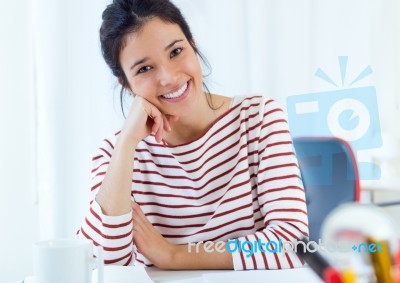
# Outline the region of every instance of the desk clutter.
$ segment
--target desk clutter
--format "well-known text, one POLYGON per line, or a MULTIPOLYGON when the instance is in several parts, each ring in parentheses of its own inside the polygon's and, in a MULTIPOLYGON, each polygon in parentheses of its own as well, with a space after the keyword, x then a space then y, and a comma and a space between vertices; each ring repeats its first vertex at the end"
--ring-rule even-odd
POLYGON ((400 282, 400 261, 399 230, 393 218, 383 209, 377 206, 369 204, 359 204, 354 203, 342 205, 335 209, 328 215, 323 224, 321 230, 321 237, 318 243, 311 241, 306 244, 311 248, 305 249, 298 247, 298 252, 309 265, 325 282, 336 283, 351 283, 355 282, 360 283, 396 283, 400 282))

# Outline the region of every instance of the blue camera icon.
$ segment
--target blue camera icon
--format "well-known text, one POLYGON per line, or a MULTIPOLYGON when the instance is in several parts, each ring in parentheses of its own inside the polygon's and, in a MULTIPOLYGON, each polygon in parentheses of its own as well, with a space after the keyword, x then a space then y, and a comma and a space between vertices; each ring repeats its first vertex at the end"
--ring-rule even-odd
POLYGON ((374 87, 363 87, 361 88, 356 88, 317 93, 313 93, 291 96, 287 98, 287 110, 290 122, 290 129, 293 136, 334 136, 342 138, 348 141, 354 150, 362 150, 376 148, 382 146, 382 140, 380 130, 379 114, 377 108, 376 92, 374 87))
MULTIPOLYGON (((375 87, 371 86, 364 87, 343 89, 330 91, 304 94, 289 96, 286 100, 290 129, 293 137, 310 136, 334 136, 348 141, 355 152, 362 150, 374 149, 382 146, 382 141, 376 92, 375 87)), ((380 168, 373 163, 363 162, 358 162, 360 177, 363 180, 373 180, 380 179, 380 168)), ((347 57, 339 57, 341 65, 341 71, 345 74, 345 63, 347 63, 347 57)), ((319 68, 317 75, 329 82, 335 85, 319 68)), ((369 73, 364 72, 357 80, 369 73)))

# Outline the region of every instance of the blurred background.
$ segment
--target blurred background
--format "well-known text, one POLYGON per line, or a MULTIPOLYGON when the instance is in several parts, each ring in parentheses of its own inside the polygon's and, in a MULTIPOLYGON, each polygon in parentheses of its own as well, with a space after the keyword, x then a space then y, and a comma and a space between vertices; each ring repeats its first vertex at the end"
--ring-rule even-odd
MULTIPOLYGON (((91 162, 91 157, 102 139, 116 132, 123 122, 118 95, 119 88, 101 56, 98 35, 102 12, 109 2, 104 0, 68 1, 46 0, 26 0, 12 1, 0 0, 0 128, 2 132, 0 144, 0 283, 17 280, 33 274, 31 245, 38 240, 74 236, 88 208, 91 162)), ((389 190, 365 195, 364 201, 393 200, 400 197, 400 188, 396 187, 400 170, 400 86, 400 2, 396 0, 201 0, 175 0, 192 28, 197 44, 212 66, 212 73, 205 79, 211 91, 228 96, 255 93, 260 93, 278 100, 285 109, 287 96, 340 89, 343 85, 335 86, 313 75, 320 67, 336 82, 342 81, 337 56, 348 56, 346 76, 350 82, 369 65, 374 73, 358 82, 356 87, 375 86, 383 146, 364 154, 364 158, 373 160, 381 166, 383 179, 389 190)), ((392 211, 400 220, 400 212, 393 207, 392 211)))

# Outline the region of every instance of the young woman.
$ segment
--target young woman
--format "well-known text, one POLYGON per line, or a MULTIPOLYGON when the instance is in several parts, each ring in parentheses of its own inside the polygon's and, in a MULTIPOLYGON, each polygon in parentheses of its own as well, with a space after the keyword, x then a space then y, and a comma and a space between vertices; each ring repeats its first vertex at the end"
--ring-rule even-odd
POLYGON ((130 265, 135 264, 153 265, 165 269, 269 269, 292 268, 303 264, 294 252, 279 250, 277 243, 292 242, 308 236, 308 225, 304 191, 284 113, 273 100, 260 96, 237 97, 231 98, 209 93, 204 89, 198 51, 188 25, 177 8, 167 0, 115 0, 103 11, 103 21, 100 31, 101 44, 104 58, 123 88, 132 96, 133 102, 121 131, 105 141, 94 158, 92 197, 89 212, 78 233, 79 237, 92 240, 94 245, 103 247, 106 264, 130 265))

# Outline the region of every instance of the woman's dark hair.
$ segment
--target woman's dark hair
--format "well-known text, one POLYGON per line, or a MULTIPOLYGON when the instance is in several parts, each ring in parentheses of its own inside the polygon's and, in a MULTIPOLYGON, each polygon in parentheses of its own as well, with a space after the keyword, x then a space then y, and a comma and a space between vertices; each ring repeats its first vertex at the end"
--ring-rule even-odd
MULTIPOLYGON (((100 38, 102 54, 106 62, 114 74, 122 83, 120 94, 121 109, 124 115, 123 101, 124 91, 128 84, 127 79, 122 69, 119 59, 120 53, 125 46, 126 36, 131 33, 139 31, 149 19, 157 17, 168 23, 177 24, 180 28, 193 49, 202 61, 204 65, 210 69, 208 62, 199 51, 194 43, 193 37, 189 27, 186 21, 177 7, 168 0, 113 0, 113 2, 107 6, 102 15, 103 21, 100 30, 100 38)), ((210 107, 214 108, 211 99, 207 86, 203 83, 210 107)))

